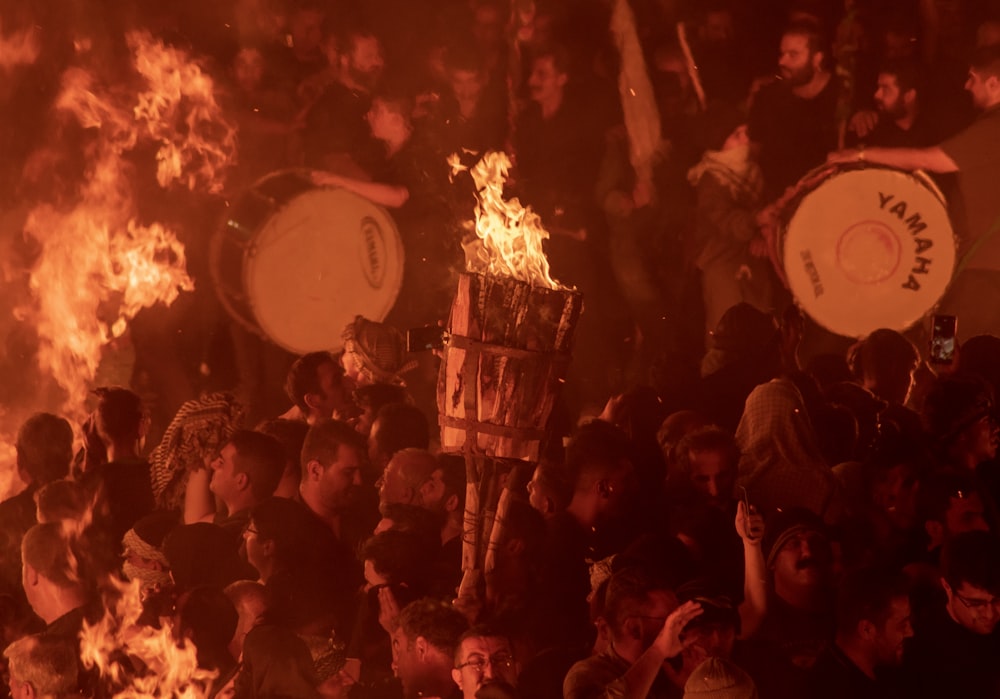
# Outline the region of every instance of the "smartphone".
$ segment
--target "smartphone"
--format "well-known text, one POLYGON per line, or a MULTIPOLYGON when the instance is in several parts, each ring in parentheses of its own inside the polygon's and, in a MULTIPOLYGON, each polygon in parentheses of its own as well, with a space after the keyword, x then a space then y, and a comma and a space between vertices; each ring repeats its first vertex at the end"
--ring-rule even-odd
POLYGON ((933 315, 933 321, 930 352, 930 361, 935 364, 951 364, 955 358, 956 342, 957 318, 952 315, 933 315))
POLYGON ((417 352, 438 349, 443 349, 447 331, 443 328, 436 326, 424 326, 426 327, 415 328, 407 330, 406 335, 406 346, 408 352, 417 352))

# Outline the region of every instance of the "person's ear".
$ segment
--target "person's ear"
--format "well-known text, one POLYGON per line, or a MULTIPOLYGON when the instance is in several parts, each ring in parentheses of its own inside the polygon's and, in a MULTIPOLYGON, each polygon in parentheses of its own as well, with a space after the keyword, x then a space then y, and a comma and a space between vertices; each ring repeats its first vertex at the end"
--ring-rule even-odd
POLYGON ((815 70, 819 71, 822 67, 823 63, 825 59, 825 54, 821 51, 816 51, 813 55, 813 66, 815 70))
POLYGON ((941 585, 946 595, 949 604, 952 600, 953 596, 953 590, 943 577, 941 580, 941 585))
POLYGON ((450 513, 456 511, 459 505, 459 496, 453 493, 446 498, 444 502, 444 508, 446 512, 450 513))
POLYGON ((451 675, 453 680, 459 689, 459 690, 464 692, 464 689, 461 670, 453 668, 451 671, 451 675))
POLYGON ((862 620, 856 627, 859 637, 864 640, 869 642, 875 639, 877 632, 875 625, 870 620, 862 620))
POLYGON ((932 542, 942 542, 944 537, 944 527, 941 522, 934 520, 928 520, 924 525, 925 531, 932 542))
POLYGON ((261 543, 261 548, 264 554, 269 557, 274 555, 275 547, 275 542, 272 540, 266 540, 261 543))
POLYGON ((21 694, 19 699, 37 699, 37 693, 35 689, 31 683, 26 681, 21 681, 21 694))
POLYGON ((318 460, 314 459, 306 463, 307 480, 316 481, 320 480, 325 470, 322 465, 318 460))
POLYGON ((318 409, 322 399, 320 395, 315 393, 306 393, 303 397, 303 401, 310 409, 314 410, 318 409))
POLYGON ((606 499, 610 498, 612 492, 610 484, 607 479, 601 479, 597 484, 597 489, 599 494, 602 498, 606 499))
POLYGON ((426 658, 430 650, 430 645, 423 636, 418 636, 415 641, 414 645, 418 659, 422 661, 426 658))
POLYGON ((637 618, 633 617, 626 620, 623 627, 626 636, 634 640, 638 641, 642 639, 642 634, 641 621, 637 618))
POLYGON ((911 106, 916 102, 917 98, 916 88, 910 88, 903 93, 903 100, 906 105, 911 106))
POLYGON ((235 482, 237 486, 240 490, 244 490, 250 487, 250 483, 249 476, 244 472, 240 472, 236 474, 235 482))
POLYGON ((523 554, 526 548, 524 540, 520 538, 512 538, 507 541, 505 545, 505 549, 509 556, 519 556, 523 554))
POLYGON ((39 582, 39 575, 36 569, 34 569, 30 564, 23 563, 25 583, 29 586, 36 586, 39 582))

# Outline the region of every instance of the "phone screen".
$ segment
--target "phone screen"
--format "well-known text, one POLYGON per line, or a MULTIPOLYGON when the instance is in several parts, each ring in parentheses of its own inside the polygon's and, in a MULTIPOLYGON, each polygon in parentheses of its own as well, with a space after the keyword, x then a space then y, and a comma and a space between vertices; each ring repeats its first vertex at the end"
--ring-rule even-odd
POLYGON ((930 358, 933 363, 944 364, 949 364, 953 362, 955 356, 956 342, 956 317, 947 315, 934 315, 933 323, 930 358))

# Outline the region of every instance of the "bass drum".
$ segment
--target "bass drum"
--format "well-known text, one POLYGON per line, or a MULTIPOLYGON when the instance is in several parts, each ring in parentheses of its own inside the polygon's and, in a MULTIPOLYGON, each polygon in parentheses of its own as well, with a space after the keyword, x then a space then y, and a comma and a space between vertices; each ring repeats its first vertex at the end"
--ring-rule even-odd
POLYGON ((342 330, 359 315, 381 322, 394 305, 402 283, 404 253, 401 240, 392 218, 384 209, 347 190, 315 187, 307 170, 279 171, 263 178, 235 202, 224 225, 216 232, 210 247, 211 271, 218 297, 229 314, 243 326, 295 354, 342 349, 342 330))
POLYGON ((938 304, 950 282, 956 262, 956 244, 943 195, 925 174, 862 165, 847 167, 825 167, 808 174, 790 195, 780 213, 778 245, 779 263, 799 307, 819 324, 837 335, 861 338, 882 327, 902 331, 914 325, 938 304))

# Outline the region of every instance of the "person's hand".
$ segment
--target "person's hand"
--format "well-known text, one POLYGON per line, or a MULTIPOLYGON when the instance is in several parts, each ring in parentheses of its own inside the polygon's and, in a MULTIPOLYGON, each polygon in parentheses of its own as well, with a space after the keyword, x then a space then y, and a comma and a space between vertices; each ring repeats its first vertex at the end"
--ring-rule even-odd
POLYGON ((848 123, 848 129, 854 133, 860 138, 867 136, 875 127, 879 120, 878 112, 871 110, 862 110, 854 114, 850 119, 848 123))
POLYGON ((673 658, 680 654, 686 646, 693 642, 693 638, 685 642, 682 638, 684 628, 695 618, 702 614, 703 610, 700 604, 693 601, 689 601, 679 607, 667 617, 663 628, 657 636, 653 643, 653 647, 662 654, 664 658, 673 658))
POLYGON ((400 608, 394 594, 389 586, 385 586, 378 589, 379 611, 379 623, 386 632, 391 635, 395 628, 398 617, 400 613, 400 608))
POLYGON ((856 163, 862 161, 862 149, 847 149, 830 153, 827 157, 827 163, 834 164, 841 164, 856 163))
POLYGON ((320 171, 312 171, 310 174, 311 179, 314 184, 318 186, 339 186, 343 180, 340 176, 330 172, 320 171))
POLYGON ((760 546, 764 531, 764 520, 762 515, 751 505, 748 513, 746 503, 743 499, 739 500, 735 522, 736 531, 745 544, 760 546))

